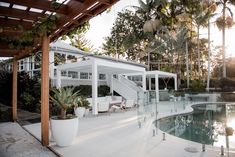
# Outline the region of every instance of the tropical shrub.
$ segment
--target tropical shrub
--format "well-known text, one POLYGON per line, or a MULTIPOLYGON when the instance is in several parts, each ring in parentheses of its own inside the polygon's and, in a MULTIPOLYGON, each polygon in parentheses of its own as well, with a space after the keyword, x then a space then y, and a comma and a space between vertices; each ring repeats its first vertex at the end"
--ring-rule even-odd
MULTIPOLYGON (((29 77, 28 73, 24 72, 18 72, 18 81, 17 79, 18 89, 17 93, 18 95, 18 100, 19 108, 21 108, 30 111, 38 111, 37 109, 39 108, 40 92, 40 85, 37 78, 36 77, 32 78, 29 77), (28 104, 31 103, 33 104, 28 104)), ((12 73, 7 71, 2 70, 1 72, 0 70, 0 102, 6 105, 11 106, 12 98, 12 73)))
POLYGON ((28 111, 36 111, 37 107, 38 107, 36 98, 34 96, 27 92, 24 92, 20 97, 21 102, 20 102, 22 105, 22 109, 24 109, 28 111))
POLYGON ((227 78, 224 78, 220 79, 220 86, 223 92, 233 92, 235 89, 235 80, 227 78))
POLYGON ((220 96, 219 101, 230 102, 235 102, 235 93, 231 93, 227 92, 225 93, 221 93, 221 98, 220 96))
POLYGON ((71 116, 69 114, 67 117, 67 111, 68 109, 73 107, 76 102, 80 99, 79 91, 74 92, 74 88, 64 87, 57 89, 56 88, 52 88, 51 91, 50 98, 54 104, 55 103, 60 109, 60 114, 58 116, 59 119, 64 119, 71 118, 71 116))
POLYGON ((78 99, 77 100, 76 102, 75 100, 74 107, 83 107, 87 109, 87 107, 88 109, 90 104, 89 101, 85 98, 87 97, 82 96, 78 99))
POLYGON ((203 81, 201 80, 192 80, 190 88, 191 92, 204 92, 205 90, 205 85, 203 81))

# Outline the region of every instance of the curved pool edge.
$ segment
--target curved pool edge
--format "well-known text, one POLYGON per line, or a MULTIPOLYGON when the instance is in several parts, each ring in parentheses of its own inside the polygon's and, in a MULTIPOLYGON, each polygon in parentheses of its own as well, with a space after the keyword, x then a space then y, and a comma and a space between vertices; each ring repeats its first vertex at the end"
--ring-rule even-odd
MULTIPOLYGON (((156 119, 152 121, 152 123, 153 125, 155 121, 165 118, 172 117, 178 115, 190 114, 191 113, 194 111, 193 106, 195 106, 205 104, 211 104, 218 103, 225 104, 229 103, 230 104, 234 104, 235 106, 235 103, 229 102, 194 102, 196 103, 192 103, 187 106, 186 107, 185 109, 179 112, 171 113, 166 113, 158 114, 157 118, 156 119)), ((202 144, 198 142, 188 140, 172 135, 167 133, 163 131, 158 128, 157 128, 159 132, 165 133, 168 135, 166 136, 171 136, 182 141, 185 141, 196 144, 201 146, 202 144)), ((206 147, 212 148, 221 149, 220 147, 210 145, 206 145, 206 147)), ((235 153, 235 148, 229 148, 229 150, 233 153, 235 153)))
POLYGON ((201 105, 206 103, 207 104, 211 104, 218 103, 225 104, 229 103, 230 104, 234 104, 235 106, 235 103, 229 102, 195 102, 193 103, 192 103, 187 106, 186 106, 185 110, 183 110, 179 112, 170 113, 166 113, 158 114, 157 118, 153 121, 155 121, 160 119, 174 116, 184 114, 188 114, 192 112, 193 112, 193 107, 191 106, 201 105))

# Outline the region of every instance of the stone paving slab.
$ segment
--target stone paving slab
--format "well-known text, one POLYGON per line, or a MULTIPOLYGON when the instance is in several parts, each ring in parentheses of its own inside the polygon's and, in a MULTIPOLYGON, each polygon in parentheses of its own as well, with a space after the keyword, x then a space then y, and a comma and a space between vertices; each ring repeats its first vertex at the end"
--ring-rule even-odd
MULTIPOLYGON (((138 123, 137 110, 123 112, 115 113, 111 113, 111 115, 104 115, 96 117, 86 117, 79 120, 79 127, 78 134, 72 146, 66 147, 59 147, 52 143, 51 142, 51 147, 55 149, 59 153, 65 157, 227 157, 228 155, 226 151, 224 156, 220 156, 220 148, 206 145, 206 151, 202 153, 202 145, 198 143, 186 140, 167 134, 166 135, 166 139, 167 140, 163 141, 162 136, 162 131, 156 129, 156 134, 157 135, 153 136, 153 129, 155 129, 152 124, 152 120, 149 120, 139 128, 138 123)), ((189 107, 186 107, 186 110, 182 110, 175 113, 171 113, 173 105, 166 102, 159 106, 159 117, 163 117, 169 115, 187 112, 191 112, 193 110, 189 107)), ((40 124, 36 124, 32 125, 24 126, 35 135, 40 137, 35 130, 40 130, 40 124)), ((229 157, 235 157, 235 151, 230 149, 229 157)))
POLYGON ((27 132, 17 123, 9 122, 5 122, 7 123, 0 123, 0 157, 55 157, 57 156, 46 147, 43 147, 40 142, 33 137, 27 132))

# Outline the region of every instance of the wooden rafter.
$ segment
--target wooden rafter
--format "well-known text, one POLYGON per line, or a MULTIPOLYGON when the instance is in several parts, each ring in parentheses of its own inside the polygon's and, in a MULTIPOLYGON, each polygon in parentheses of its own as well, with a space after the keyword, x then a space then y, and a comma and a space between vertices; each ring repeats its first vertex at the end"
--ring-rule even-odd
POLYGON ((66 15, 68 12, 68 6, 64 4, 61 5, 59 9, 57 9, 53 8, 51 2, 52 4, 52 1, 44 0, 0 0, 7 3, 20 5, 29 7, 30 8, 34 8, 48 11, 66 15))
MULTIPOLYGON (((56 28, 48 35, 51 37, 51 41, 55 40, 66 33, 70 31, 76 27, 83 24, 84 22, 101 13, 119 0, 71 0, 66 4, 61 4, 59 8, 55 9, 52 5, 52 1, 48 0, 0 0, 0 2, 4 2, 9 4, 9 6, 0 6, 0 37, 11 37, 14 39, 20 38, 23 31, 29 30, 33 28, 35 23, 39 23, 40 18, 48 16, 48 11, 51 12, 56 13, 58 20, 56 23, 56 28), (39 9, 43 11, 39 13, 31 11, 31 8, 39 9), (15 8, 14 5, 18 5, 22 6, 26 8, 25 11, 19 8, 15 8), (14 29, 9 29, 8 27, 12 27, 14 29)), ((26 52, 25 49, 19 51, 18 58, 22 58, 29 55, 29 47, 26 52)), ((31 50, 35 52, 36 48, 37 49, 41 47, 37 45, 33 45, 31 50)), ((6 47, 6 49, 1 49, 4 50, 4 55, 8 52, 6 47)), ((0 47, 5 44, 6 43, 0 43, 0 47)), ((3 51, 0 53, 2 57, 3 55, 3 51)))
POLYGON ((12 8, 0 7, 0 16, 4 16, 16 18, 21 19, 29 20, 34 21, 38 21, 39 18, 41 17, 41 18, 45 17, 45 14, 31 12, 27 12, 22 10, 12 8))
POLYGON ((0 57, 11 57, 19 55, 19 51, 15 50, 7 49, 1 49, 0 47, 0 57))
POLYGON ((4 24, 3 27, 18 27, 19 25, 23 27, 25 29, 32 29, 32 22, 23 21, 15 20, 10 19, 0 18, 0 24, 4 24))

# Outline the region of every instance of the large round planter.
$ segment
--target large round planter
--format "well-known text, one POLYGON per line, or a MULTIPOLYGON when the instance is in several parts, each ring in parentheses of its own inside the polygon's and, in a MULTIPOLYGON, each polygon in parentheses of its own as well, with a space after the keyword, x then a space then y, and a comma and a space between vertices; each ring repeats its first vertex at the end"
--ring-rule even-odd
POLYGON ((78 128, 78 117, 74 117, 76 118, 68 119, 60 119, 52 118, 50 119, 52 135, 55 141, 58 146, 63 147, 71 145, 77 134, 78 128))
POLYGON ((74 111, 76 116, 80 118, 84 117, 86 111, 85 107, 77 107, 79 108, 75 108, 74 111))

